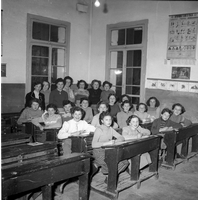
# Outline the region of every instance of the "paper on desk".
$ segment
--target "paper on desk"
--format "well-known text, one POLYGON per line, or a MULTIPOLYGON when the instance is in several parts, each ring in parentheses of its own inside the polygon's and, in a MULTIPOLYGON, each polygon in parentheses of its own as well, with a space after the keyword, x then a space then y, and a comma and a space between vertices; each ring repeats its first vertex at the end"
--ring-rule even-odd
POLYGON ((27 143, 27 145, 34 146, 42 145, 44 143, 37 142, 33 142, 35 143, 27 143))

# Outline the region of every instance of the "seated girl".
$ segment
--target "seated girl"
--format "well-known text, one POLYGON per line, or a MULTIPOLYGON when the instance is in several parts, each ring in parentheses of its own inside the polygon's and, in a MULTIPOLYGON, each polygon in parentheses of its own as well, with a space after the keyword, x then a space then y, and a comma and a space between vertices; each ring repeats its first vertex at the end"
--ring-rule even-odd
POLYGON ((158 118, 160 117, 160 103, 156 97, 150 97, 147 101, 146 103, 148 107, 148 109, 147 113, 150 115, 151 121, 153 121, 158 118))
POLYGON ((71 108, 72 108, 76 105, 74 103, 68 100, 64 100, 63 102, 63 106, 64 112, 61 113, 60 111, 60 113, 62 118, 62 122, 65 123, 63 122, 68 121, 72 119, 72 116, 70 110, 71 112, 71 108))
POLYGON ((40 100, 39 100, 35 98, 33 99, 31 99, 29 103, 29 106, 31 107, 26 107, 22 112, 18 120, 17 119, 17 124, 21 125, 23 123, 27 122, 31 122, 32 119, 37 118, 42 116, 43 112, 39 109, 40 105, 40 100))
POLYGON ((105 102, 108 102, 108 96, 111 94, 115 94, 115 93, 112 89, 111 91, 112 83, 108 82, 109 81, 105 81, 104 80, 103 85, 104 90, 102 90, 100 99, 105 102))
MULTIPOLYGON (((101 113, 104 111, 104 112, 109 111, 109 107, 108 103, 104 102, 105 101, 101 101, 97 104, 97 108, 99 112, 99 113, 94 116, 92 120, 91 124, 96 127, 100 126, 100 120, 99 118, 101 113)), ((113 120, 113 124, 111 125, 114 129, 118 128, 117 122, 116 124, 113 120)))
MULTIPOLYGON (((111 127, 112 121, 112 117, 109 112, 102 112, 100 115, 100 126, 95 130, 92 142, 93 154, 96 163, 100 166, 101 166, 101 172, 105 175, 109 174, 108 173, 108 168, 104 160, 105 156, 105 149, 101 148, 104 144, 110 141, 112 141, 113 137, 117 139, 114 141, 124 141, 124 137, 122 136, 111 127)), ((122 172, 127 168, 129 164, 127 160, 125 160, 118 163, 118 173, 122 172)))
POLYGON ((192 122, 184 117, 182 114, 186 111, 184 107, 179 103, 177 103, 173 105, 172 108, 173 113, 170 118, 171 121, 181 124, 184 127, 186 127, 192 124, 192 122))
POLYGON ((114 120, 115 121, 117 121, 116 118, 118 112, 120 112, 119 104, 117 102, 117 98, 115 94, 110 94, 108 97, 108 103, 110 107, 110 113, 114 120))
POLYGON ((64 139, 67 138, 71 136, 77 136, 83 133, 88 133, 93 132, 95 131, 95 127, 87 123, 86 121, 82 120, 82 118, 84 114, 84 112, 82 108, 75 106, 77 107, 72 108, 71 111, 71 112, 73 119, 70 120, 66 122, 64 122, 62 127, 59 131, 58 135, 56 136, 60 139, 64 139))
MULTIPOLYGON (((121 111, 123 111, 122 107, 121 106, 121 105, 125 100, 129 100, 127 101, 132 102, 131 97, 129 95, 125 94, 123 94, 120 99, 120 101, 119 106, 121 111)), ((133 105, 130 111, 132 111, 133 114, 135 110, 134 105, 133 105)))
MULTIPOLYGON (((124 127, 123 126, 122 135, 124 136, 125 140, 128 139, 139 139, 145 136, 145 137, 150 135, 150 131, 147 129, 142 128, 139 124, 140 124, 141 121, 138 116, 134 115, 130 115, 126 122, 128 126, 124 127)), ((141 155, 140 165, 140 169, 151 163, 151 159, 149 153, 145 153, 141 155)))
POLYGON ((32 122, 35 126, 39 127, 42 132, 44 129, 48 129, 59 128, 62 126, 62 121, 61 117, 58 113, 58 110, 56 105, 54 104, 50 104, 48 105, 47 106, 47 111, 45 111, 41 117, 33 119, 32 122), (46 125, 44 126, 43 126, 39 123, 43 123, 46 125))
POLYGON ((85 97, 83 98, 81 98, 80 102, 81 108, 85 111, 85 115, 83 119, 84 120, 89 123, 91 123, 91 122, 93 118, 93 112, 91 107, 89 107, 89 99, 85 97))
POLYGON ((144 123, 150 123, 151 121, 150 116, 147 112, 148 108, 147 110, 147 105, 143 103, 139 103, 136 107, 136 112, 135 110, 134 115, 138 116, 142 121, 144 123))
POLYGON ((127 126, 126 121, 128 118, 129 117, 134 114, 130 111, 132 107, 132 105, 128 100, 124 100, 126 101, 122 102, 121 106, 123 110, 123 111, 117 113, 117 122, 119 126, 119 128, 122 128, 127 126))
POLYGON ((95 127, 87 123, 86 121, 82 120, 82 118, 84 114, 84 110, 81 108, 77 106, 75 106, 75 107, 71 109, 71 112, 73 119, 64 122, 62 127, 59 131, 58 136, 57 134, 58 139, 66 139, 63 144, 63 151, 64 155, 66 154, 70 154, 71 152, 71 139, 67 139, 68 137, 73 136, 77 136, 84 133, 88 133, 93 132, 95 131, 95 127))
POLYGON ((80 108, 80 99, 84 97, 88 97, 89 95, 89 93, 87 89, 88 88, 88 84, 83 80, 81 80, 77 82, 77 85, 78 89, 74 92, 75 98, 75 102, 76 106, 79 106, 80 108))
POLYGON ((100 98, 102 90, 100 89, 101 83, 101 81, 95 79, 93 80, 92 80, 91 84, 91 88, 88 89, 89 93, 89 101, 91 105, 90 106, 93 110, 95 116, 98 112, 97 109, 97 105, 100 100, 100 98))
POLYGON ((155 119, 152 125, 151 130, 152 134, 158 134, 166 131, 170 131, 176 129, 182 128, 182 125, 178 123, 174 122, 170 120, 170 116, 172 115, 172 111, 170 109, 166 108, 164 108, 161 113, 161 117, 157 119, 155 119))

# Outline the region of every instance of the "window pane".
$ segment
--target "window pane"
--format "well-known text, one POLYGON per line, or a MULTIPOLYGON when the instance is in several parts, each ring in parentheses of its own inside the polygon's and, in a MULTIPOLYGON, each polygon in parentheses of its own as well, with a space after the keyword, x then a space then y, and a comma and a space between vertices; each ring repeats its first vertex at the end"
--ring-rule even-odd
POLYGON ((32 48, 32 56, 36 56, 49 57, 49 48, 48 47, 38 46, 33 45, 32 48))
POLYGON ((55 42, 61 43, 65 43, 65 28, 51 25, 51 28, 50 41, 55 42))
POLYGON ((142 42, 142 27, 137 27, 135 28, 131 28, 127 29, 126 34, 126 39, 127 37, 126 42, 127 45, 134 44, 141 44, 142 42))
POLYGON ((132 99, 132 104, 139 104, 140 100, 140 98, 138 97, 131 97, 132 99))
POLYGON ((121 98, 122 92, 122 87, 112 87, 112 89, 114 89, 117 97, 119 101, 120 96, 121 98))
POLYGON ((141 72, 141 68, 127 68, 126 71, 126 85, 140 85, 141 72))
POLYGON ((52 48, 52 65, 64 66, 64 53, 65 53, 64 49, 54 48, 52 48))
POLYGON ((33 57, 32 60, 32 75, 48 75, 48 58, 37 58, 33 57))
POLYGON ((126 94, 130 95, 134 94, 132 95, 140 95, 140 87, 134 86, 126 86, 126 94))
POLYGON ((127 51, 127 67, 137 66, 141 66, 142 52, 141 50, 130 50, 132 51, 127 51))
POLYGON ((110 70, 110 82, 114 85, 118 86, 122 86, 122 69, 120 70, 110 70))
POLYGON ((111 68, 122 68, 123 66, 123 52, 122 51, 118 51, 116 52, 111 52, 111 68))
POLYGON ((32 33, 33 40, 34 39, 42 40, 46 41, 49 41, 49 25, 47 24, 37 22, 33 22, 32 33))
POLYGON ((64 74, 65 70, 64 72, 64 67, 59 67, 53 66, 52 69, 52 82, 56 83, 55 82, 57 78, 64 78, 64 74))
POLYGON ((125 29, 120 29, 122 30, 113 30, 111 33, 111 44, 112 46, 121 45, 125 45, 125 29))

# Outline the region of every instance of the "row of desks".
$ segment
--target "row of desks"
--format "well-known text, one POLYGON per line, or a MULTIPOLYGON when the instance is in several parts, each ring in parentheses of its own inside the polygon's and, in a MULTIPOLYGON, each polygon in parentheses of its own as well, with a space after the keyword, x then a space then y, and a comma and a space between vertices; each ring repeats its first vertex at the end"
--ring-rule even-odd
MULTIPOLYGON (((88 174, 90 170, 90 155, 84 153, 92 151, 91 145, 92 135, 76 137, 72 138, 72 152, 80 152, 71 154, 72 155, 57 157, 57 142, 43 144, 36 146, 29 146, 26 142, 21 144, 19 142, 14 145, 8 138, 2 138, 2 189, 3 197, 6 198, 7 196, 14 195, 21 192, 34 189, 37 186, 43 188, 43 198, 48 200, 50 194, 52 194, 51 190, 53 183, 70 178, 77 175, 81 181, 79 183, 80 198, 84 199, 88 199, 88 174), (25 190, 21 189, 22 184, 15 180, 22 180, 23 178, 26 186, 29 181, 29 185, 25 190), (66 173, 62 178, 63 169, 67 167, 69 174, 66 173), (8 185, 16 184, 20 186, 15 186, 15 189, 9 189, 8 185), (87 183, 83 181, 81 177, 87 180, 87 183), (46 182, 41 180, 46 178, 46 182), (43 182, 38 185, 38 181, 43 182), (43 177, 40 181, 40 179, 43 174, 43 177), (81 186, 82 184, 86 187, 81 186)), ((116 198, 119 192, 135 184, 139 184, 148 178, 154 176, 158 177, 158 152, 160 145, 160 136, 152 136, 135 141, 124 142, 108 146, 104 146, 105 150, 105 161, 109 169, 108 184, 102 183, 101 182, 100 187, 95 184, 91 184, 93 189, 105 195, 105 194, 110 198, 116 198), (152 163, 149 167, 149 173, 142 178, 139 173, 139 163, 140 155, 148 151, 151 155, 152 163), (130 177, 123 177, 122 180, 118 180, 117 171, 117 164, 124 159, 131 159, 132 166, 130 174, 130 177)), ((168 147, 168 152, 166 158, 167 164, 174 166, 174 156, 176 144, 180 141, 188 141, 192 136, 193 140, 192 151, 197 153, 198 140, 197 142, 198 123, 191 126, 180 130, 177 132, 174 131, 165 133, 164 140, 168 147), (173 158, 173 162, 169 159, 173 158)), ((187 151, 188 146, 186 144, 182 150, 183 154, 187 151)))

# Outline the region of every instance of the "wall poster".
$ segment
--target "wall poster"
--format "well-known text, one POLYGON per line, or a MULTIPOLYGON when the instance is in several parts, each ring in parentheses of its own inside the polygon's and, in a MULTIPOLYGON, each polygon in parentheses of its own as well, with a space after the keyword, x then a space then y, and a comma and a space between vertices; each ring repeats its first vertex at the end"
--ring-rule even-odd
POLYGON ((198 28, 198 13, 190 13, 188 14, 187 14, 170 15, 169 24, 168 42, 167 51, 167 59, 195 59, 196 51, 197 34, 198 28))

